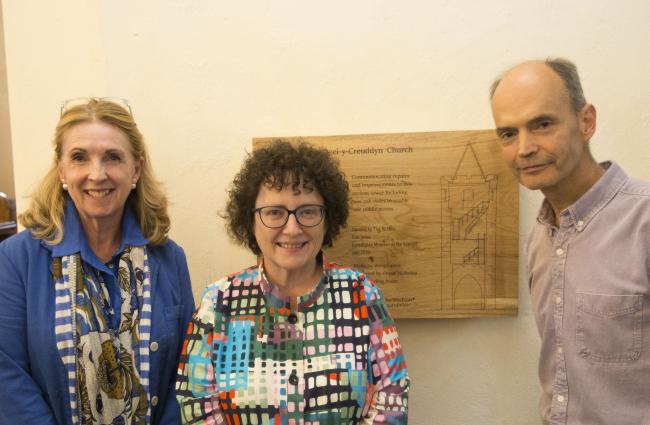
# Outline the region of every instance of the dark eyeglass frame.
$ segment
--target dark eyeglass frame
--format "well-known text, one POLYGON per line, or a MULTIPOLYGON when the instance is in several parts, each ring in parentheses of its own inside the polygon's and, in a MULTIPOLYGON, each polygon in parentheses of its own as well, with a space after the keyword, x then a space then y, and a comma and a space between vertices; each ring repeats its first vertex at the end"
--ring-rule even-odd
POLYGON ((291 210, 283 206, 276 205, 272 205, 255 208, 252 208, 252 212, 258 214, 263 225, 267 227, 267 228, 276 229, 283 227, 288 223, 289 217, 293 214, 296 219, 296 221, 300 226, 309 228, 318 226, 323 222, 325 215, 326 208, 324 205, 314 204, 304 204, 293 210, 291 210), (268 208, 281 209, 287 212, 286 217, 284 221, 281 225, 274 226, 270 226, 266 223, 262 217, 262 210, 266 209, 268 208), (317 224, 308 225, 301 223, 298 213, 301 209, 308 207, 319 207, 320 211, 320 219, 317 224))
POLYGON ((131 117, 133 117, 132 109, 127 99, 123 98, 115 97, 95 97, 91 96, 89 97, 80 97, 68 99, 64 100, 61 104, 60 111, 60 117, 62 117, 66 111, 75 107, 85 105, 92 100, 94 100, 99 102, 104 101, 113 103, 123 108, 128 112, 131 117))

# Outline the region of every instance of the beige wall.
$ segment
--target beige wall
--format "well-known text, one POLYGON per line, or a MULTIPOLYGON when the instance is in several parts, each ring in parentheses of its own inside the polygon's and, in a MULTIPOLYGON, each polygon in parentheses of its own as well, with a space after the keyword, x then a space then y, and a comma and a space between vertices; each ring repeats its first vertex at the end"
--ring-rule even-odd
MULTIPOLYGON (((586 93, 599 109, 599 128, 592 147, 597 159, 615 158, 633 175, 649 180, 650 80, 650 7, 646 0, 628 0, 623 8, 607 0, 575 1, 541 1, 411 0, 310 1, 296 0, 227 2, 164 0, 65 1, 4 0, 5 34, 18 209, 26 207, 25 197, 51 161, 48 147, 61 99, 83 95, 127 96, 150 146, 154 166, 172 198, 173 238, 186 248, 197 295, 208 282, 251 263, 252 256, 229 243, 216 212, 223 207, 226 187, 254 136, 376 133, 490 128, 492 124, 487 95, 488 85, 499 71, 521 59, 561 55, 575 59, 582 71, 586 93)), ((520 316, 504 319, 428 320, 399 321, 398 325, 413 382, 410 424, 528 425, 538 423, 536 405, 539 391, 536 375, 538 340, 527 294, 522 263, 520 316)), ((532 225, 539 195, 521 191, 521 235, 525 235, 532 225)))
POLYGON ((4 40, 3 17, 0 1, 0 191, 12 198, 15 196, 13 174, 12 148, 9 115, 9 102, 7 88, 6 68, 4 46, 4 40))

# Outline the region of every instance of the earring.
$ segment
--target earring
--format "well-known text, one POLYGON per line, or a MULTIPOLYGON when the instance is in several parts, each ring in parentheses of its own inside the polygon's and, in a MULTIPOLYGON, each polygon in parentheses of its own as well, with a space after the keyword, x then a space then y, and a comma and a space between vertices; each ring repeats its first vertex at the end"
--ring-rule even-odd
POLYGON ((134 181, 131 186, 131 189, 134 190, 136 189, 136 185, 137 181, 134 181))
POLYGON ((63 192, 64 191, 68 191, 68 186, 63 179, 62 181, 61 179, 62 185, 63 192))

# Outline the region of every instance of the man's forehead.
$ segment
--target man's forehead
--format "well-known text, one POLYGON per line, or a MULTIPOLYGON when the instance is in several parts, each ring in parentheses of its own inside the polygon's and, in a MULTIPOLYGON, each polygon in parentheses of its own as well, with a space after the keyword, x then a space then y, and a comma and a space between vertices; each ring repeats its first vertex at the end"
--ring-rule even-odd
POLYGON ((554 70, 542 61, 533 61, 520 64, 507 71, 503 76, 495 91, 493 98, 506 93, 512 95, 512 92, 519 92, 523 90, 534 90, 541 91, 556 90, 564 88, 563 80, 556 74, 554 70))
POLYGON ((549 114, 565 107, 570 107, 570 100, 562 79, 547 65, 540 61, 522 63, 506 72, 497 87, 492 98, 492 107, 495 120, 512 115, 528 115, 530 119, 539 114, 549 114))

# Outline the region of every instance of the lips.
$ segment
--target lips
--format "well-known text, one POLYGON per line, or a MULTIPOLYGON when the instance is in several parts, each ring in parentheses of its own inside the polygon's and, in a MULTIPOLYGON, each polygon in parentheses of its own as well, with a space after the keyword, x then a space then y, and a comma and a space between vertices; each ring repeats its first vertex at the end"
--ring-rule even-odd
POLYGON ((540 171, 544 169, 549 165, 547 164, 536 164, 534 165, 529 165, 521 167, 519 167, 519 170, 524 173, 534 173, 540 171))
POLYGON ((106 196, 112 192, 112 189, 104 189, 100 190, 94 189, 89 189, 84 191, 85 193, 94 198, 102 198, 106 196))
POLYGON ((295 243, 283 243, 279 242, 276 244, 282 248, 289 249, 297 249, 301 248, 307 244, 307 242, 295 243))

